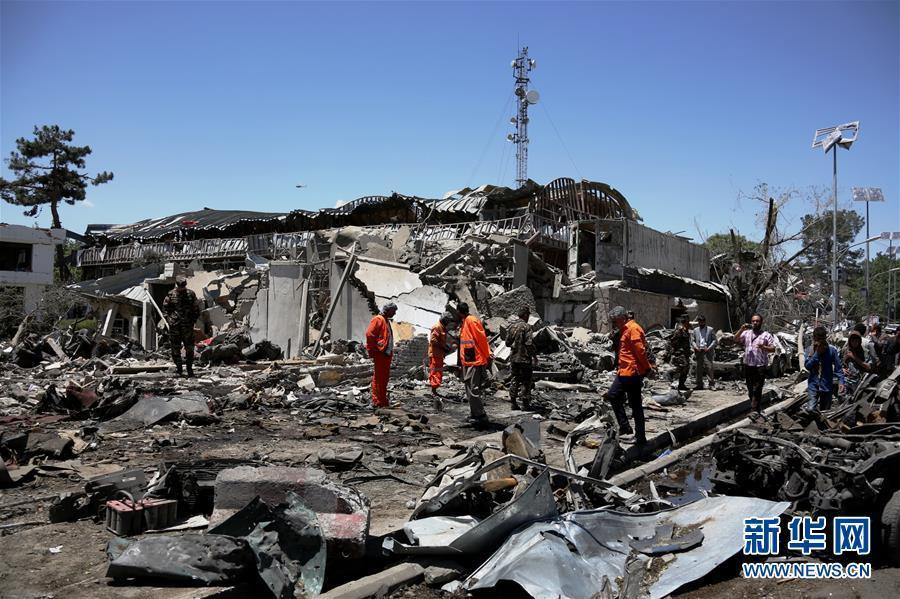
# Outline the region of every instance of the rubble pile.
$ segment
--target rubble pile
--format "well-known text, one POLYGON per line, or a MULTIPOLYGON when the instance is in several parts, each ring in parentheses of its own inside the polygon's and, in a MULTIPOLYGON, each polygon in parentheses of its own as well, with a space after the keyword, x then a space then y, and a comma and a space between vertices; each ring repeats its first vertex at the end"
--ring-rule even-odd
POLYGON ((868 377, 853 395, 848 395, 829 410, 809 413, 800 402, 795 410, 778 413, 773 419, 763 419, 753 425, 721 434, 714 442, 712 455, 717 466, 712 479, 718 492, 731 494, 739 493, 791 503, 791 513, 819 515, 865 515, 880 524, 886 556, 892 563, 900 563, 900 545, 895 531, 900 527, 900 486, 895 475, 900 456, 900 367, 890 377, 874 384, 872 376, 868 377))
MULTIPOLYGON (((799 510, 893 510, 891 470, 898 447, 897 373, 876 385, 874 375, 830 411, 778 413, 722 434, 714 446, 716 490, 693 497, 666 496, 663 485, 626 489, 610 479, 673 455, 750 408, 741 382, 743 350, 729 331, 717 330, 716 390, 679 388, 670 348, 674 316, 718 309, 723 291, 711 283, 624 266, 616 281, 588 265, 577 265, 558 234, 554 244, 537 242, 560 223, 518 218, 517 227, 463 223, 341 227, 293 238, 272 261, 248 251, 244 262, 206 269, 200 262, 131 273, 140 283, 117 286, 99 279, 78 288, 94 304, 99 329, 24 336, 2 346, 0 405, 0 521, 0 534, 39 534, 45 524, 84 551, 100 549, 90 535, 102 532, 108 560, 90 584, 227 586, 241 594, 283 597, 380 597, 406 586, 424 583, 431 593, 465 593, 514 583, 533 597, 664 597, 710 573, 741 550, 739 525, 745 517, 773 517, 799 510), (489 379, 481 389, 490 417, 486 424, 464 424, 468 410, 455 352, 445 358, 439 402, 431 394, 427 359, 431 327, 465 301, 483 322, 492 354, 489 379), (629 297, 637 298, 635 320, 646 325, 647 351, 659 374, 641 389, 648 433, 645 444, 618 427, 607 394, 616 375, 616 345, 605 312, 629 297), (182 275, 203 305, 194 327, 197 377, 174 377, 161 301, 182 275), (369 321, 388 301, 398 307, 390 328, 392 358, 388 408, 372 408, 373 361, 362 344, 369 321), (532 399, 525 412, 511 405, 510 327, 522 307, 529 308, 535 350, 532 399), (664 293, 646 281, 669 285, 664 293)), ((802 366, 797 358, 805 329, 798 321, 779 330, 764 397, 767 406, 803 399, 785 374, 802 366)), ((453 346, 459 331, 451 324, 446 337, 453 346)))

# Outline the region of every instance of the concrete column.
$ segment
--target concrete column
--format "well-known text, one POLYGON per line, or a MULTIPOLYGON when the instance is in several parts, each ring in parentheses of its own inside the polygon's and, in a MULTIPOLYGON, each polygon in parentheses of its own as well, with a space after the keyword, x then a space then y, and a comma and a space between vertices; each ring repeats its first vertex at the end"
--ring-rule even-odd
POLYGON ((26 284, 24 287, 24 299, 23 306, 26 314, 31 312, 37 309, 40 303, 41 296, 44 286, 36 284, 26 284))
POLYGON ((101 334, 105 336, 110 336, 112 333, 113 322, 114 322, 118 309, 117 304, 113 304, 111 308, 107 312, 101 331, 101 334))
POLYGON ((523 243, 513 243, 513 289, 527 284, 530 251, 523 243))
POLYGON ((141 336, 141 316, 135 315, 131 317, 131 321, 128 338, 132 340, 140 342, 141 336))
POLYGON ((578 248, 580 237, 579 225, 577 222, 569 225, 570 227, 570 244, 568 250, 568 276, 573 279, 578 277, 578 248))

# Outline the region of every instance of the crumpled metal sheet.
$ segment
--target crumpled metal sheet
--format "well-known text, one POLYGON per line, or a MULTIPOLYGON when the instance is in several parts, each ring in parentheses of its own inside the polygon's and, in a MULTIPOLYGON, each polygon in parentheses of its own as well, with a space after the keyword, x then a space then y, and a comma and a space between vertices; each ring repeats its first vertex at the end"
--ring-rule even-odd
POLYGON ((324 580, 326 553, 325 540, 315 512, 305 507, 298 495, 289 492, 285 503, 272 508, 257 497, 241 510, 207 534, 187 534, 180 536, 150 536, 132 542, 124 539, 113 539, 106 550, 111 559, 106 576, 119 579, 132 578, 156 578, 209 585, 228 585, 251 577, 255 573, 276 599, 312 598, 320 595, 324 580))
POLYGON ((648 514, 632 514, 607 510, 570 512, 550 522, 537 522, 514 534, 463 583, 470 590, 489 588, 504 580, 517 583, 536 599, 555 599, 559 597, 590 599, 601 589, 612 589, 614 596, 626 590, 640 589, 640 596, 654 599, 664 597, 689 582, 701 578, 743 547, 743 518, 781 515, 790 505, 787 501, 778 503, 754 498, 722 496, 703 499, 674 509, 648 514), (699 529, 703 535, 702 543, 688 550, 670 554, 674 557, 661 571, 640 566, 652 558, 633 550, 631 540, 656 538, 659 527, 670 523, 687 534, 699 529))
POLYGON ((133 542, 110 562, 106 575, 114 579, 137 578, 157 578, 181 582, 200 583, 207 585, 227 585, 246 576, 253 568, 253 555, 243 540, 221 535, 203 534, 187 534, 179 536, 148 536, 133 542))
POLYGON ((326 544, 316 513, 304 506, 299 496, 288 492, 286 504, 282 504, 273 509, 257 497, 249 504, 211 531, 215 534, 222 534, 245 539, 255 558, 258 575, 276 598, 283 599, 319 596, 324 582, 326 554, 326 544))
POLYGON ((403 530, 411 544, 421 547, 446 547, 468 531, 478 525, 479 521, 471 516, 435 516, 411 521, 404 525, 403 530))
MULTIPOLYGON (((441 546, 427 546, 405 545, 391 538, 384 539, 383 548, 387 551, 397 554, 472 554, 481 553, 494 547, 515 529, 526 523, 557 516, 557 508, 550 483, 550 470, 545 470, 528 485, 521 495, 480 522, 454 538, 451 543, 441 546)), ((443 533, 448 534, 449 528, 458 527, 458 523, 444 521, 443 533)), ((432 529, 431 534, 441 534, 440 530, 432 529)))
POLYGON ((99 432, 106 433, 126 431, 150 426, 156 423, 176 416, 190 420, 202 422, 214 419, 209 409, 206 397, 200 394, 192 393, 169 397, 150 397, 141 399, 123 414, 102 424, 99 432))

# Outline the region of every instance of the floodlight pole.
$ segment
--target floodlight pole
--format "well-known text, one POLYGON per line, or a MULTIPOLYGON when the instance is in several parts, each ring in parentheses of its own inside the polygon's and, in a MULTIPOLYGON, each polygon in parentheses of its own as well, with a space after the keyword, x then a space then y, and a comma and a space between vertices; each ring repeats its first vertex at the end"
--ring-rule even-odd
POLYGON ((833 325, 832 330, 837 330, 838 322, 839 300, 838 266, 837 221, 838 200, 837 199, 837 152, 838 144, 834 144, 831 150, 833 153, 833 215, 832 264, 833 306, 832 310, 833 314, 833 325))
POLYGON ((866 319, 869 320, 871 315, 870 304, 870 283, 869 272, 870 252, 869 207, 868 195, 866 201, 866 253, 865 276, 865 299, 866 319))

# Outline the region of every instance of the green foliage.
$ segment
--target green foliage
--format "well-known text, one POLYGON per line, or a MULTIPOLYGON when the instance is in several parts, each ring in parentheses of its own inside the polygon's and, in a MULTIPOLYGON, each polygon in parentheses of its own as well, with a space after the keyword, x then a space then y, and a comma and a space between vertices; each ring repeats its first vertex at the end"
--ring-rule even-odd
POLYGON ((76 330, 86 329, 92 331, 97 330, 97 321, 93 318, 86 319, 64 319, 59 321, 56 328, 64 330, 75 324, 74 329, 76 330))
MULTIPOLYGON (((730 233, 718 233, 708 236, 703 245, 709 250, 711 256, 726 253, 731 253, 733 250, 733 245, 730 233)), ((741 234, 735 232, 735 239, 739 246, 741 251, 759 251, 760 244, 750 240, 741 234)))
MULTIPOLYGON (((79 243, 73 240, 66 240, 62 247, 64 259, 67 265, 70 263, 75 264, 75 255, 80 247, 79 243)), ((68 274, 69 278, 77 281, 81 279, 82 268, 75 266, 73 267, 68 267, 68 274)), ((58 266, 54 267, 54 281, 58 283, 62 283, 66 281, 64 274, 58 266)))
MULTIPOLYGON (((78 171, 86 166, 85 157, 92 153, 90 146, 76 146, 71 144, 75 134, 73 130, 63 130, 57 125, 45 126, 33 129, 34 139, 20 138, 16 140, 17 150, 11 152, 7 161, 8 167, 17 177, 11 181, 0 178, 0 197, 9 203, 26 207, 25 216, 36 216, 42 205, 49 204, 55 209, 59 202, 70 204, 86 199, 86 189, 88 184, 98 185, 112 180, 113 173, 102 172, 93 177, 78 171)), ((54 214, 54 227, 61 226, 54 214)))
MULTIPOLYGON (((62 130, 58 125, 34 127, 32 139, 20 138, 16 140, 17 150, 12 151, 7 161, 8 168, 16 176, 12 181, 0 177, 0 198, 9 203, 26 207, 23 214, 33 217, 37 215, 43 205, 50 205, 53 228, 62 228, 58 210, 59 204, 63 202, 71 205, 86 199, 87 185, 100 185, 113 179, 113 173, 105 172, 92 176, 78 170, 86 167, 85 157, 92 153, 90 146, 76 146, 71 144, 75 134, 73 130, 62 130)), ((64 249, 57 245, 56 254, 56 265, 63 281, 70 279, 69 270, 64 260, 64 249)))
MULTIPOLYGON (((870 273, 870 289, 869 300, 871 313, 880 314, 883 318, 888 316, 889 312, 888 288, 889 284, 889 278, 893 273, 894 283, 891 289, 891 293, 894 305, 894 322, 900 312, 900 292, 897 288, 900 284, 900 272, 889 273, 890 268, 900 268, 900 260, 893 259, 884 252, 871 257, 869 269, 870 273)), ((866 316, 867 312, 865 304, 865 271, 864 260, 848 279, 849 292, 846 299, 848 315, 856 319, 860 319, 866 316)))
MULTIPOLYGON (((802 217, 802 243, 809 247, 801 258, 802 263, 808 268, 811 277, 825 286, 830 286, 831 272, 833 229, 833 210, 827 210, 820 214, 807 214, 802 217)), ((843 270, 850 276, 857 274, 859 269, 859 261, 865 254, 864 248, 848 249, 865 224, 865 219, 853 210, 839 209, 837 213, 837 235, 838 267, 843 270)))

